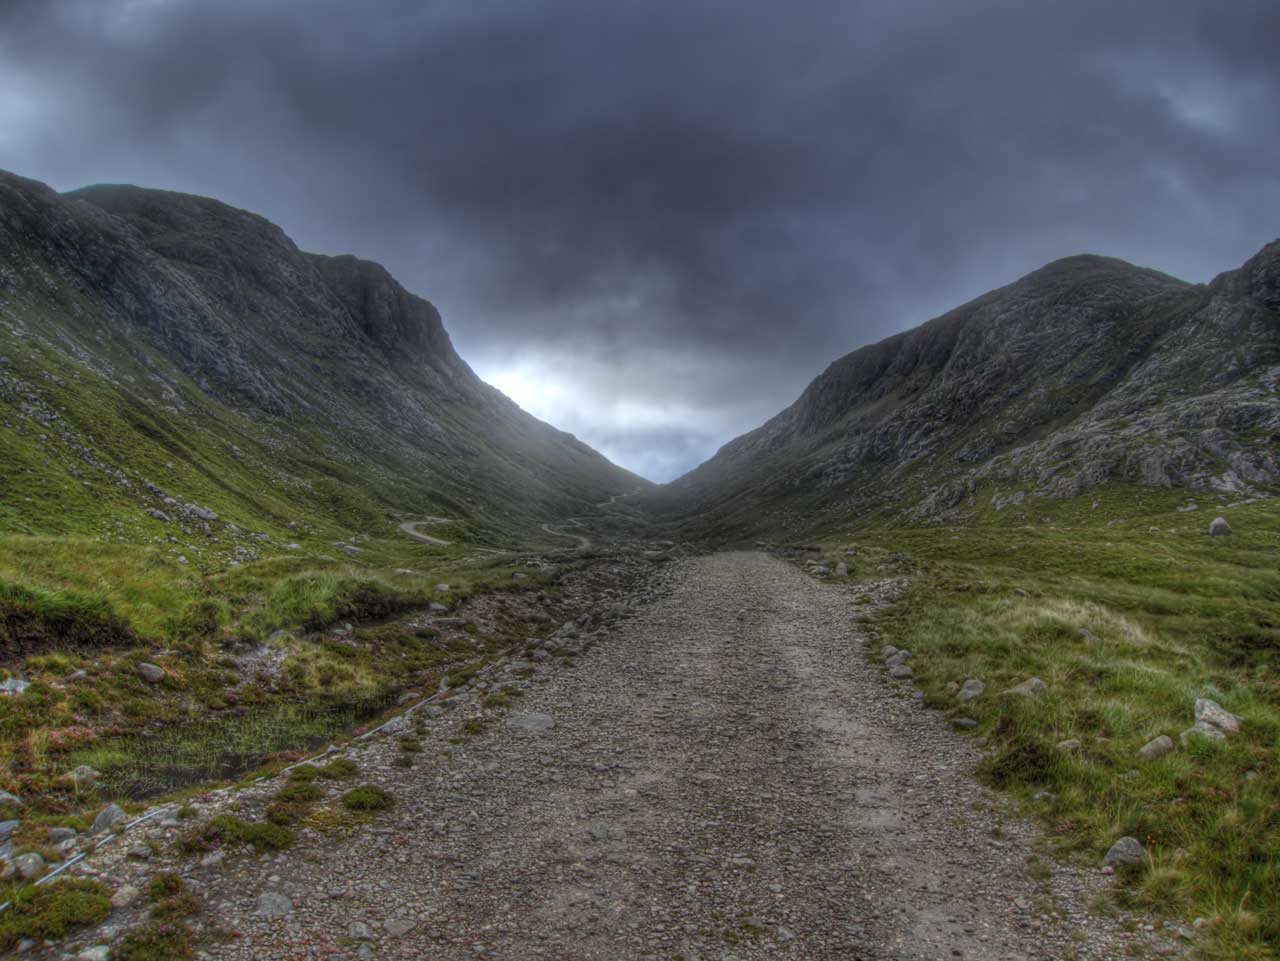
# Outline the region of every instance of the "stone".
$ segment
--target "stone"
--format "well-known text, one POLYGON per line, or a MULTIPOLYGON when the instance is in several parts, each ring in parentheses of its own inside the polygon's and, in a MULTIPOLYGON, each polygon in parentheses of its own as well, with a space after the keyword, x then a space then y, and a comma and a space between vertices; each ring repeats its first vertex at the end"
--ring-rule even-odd
POLYGON ((394 918, 386 921, 383 926, 387 934, 392 937, 401 937, 411 932, 416 926, 416 922, 410 919, 398 918, 394 918))
POLYGON ((93 824, 92 833, 97 834, 112 830, 117 825, 127 823, 129 817, 117 804, 112 803, 100 812, 95 819, 93 824))
POLYGON ((1056 748, 1059 751, 1065 753, 1075 753, 1081 750, 1082 744, 1080 740, 1076 739, 1067 739, 1057 743, 1056 748))
POLYGON ((60 781, 78 790, 89 790, 96 787, 101 774, 88 765, 80 765, 60 777, 60 781))
POLYGON ((145 844, 138 844, 129 847, 127 851, 127 856, 132 859, 145 861, 150 860, 154 853, 151 847, 145 844))
POLYGON ((355 921, 350 924, 348 931, 348 935, 352 940, 359 941, 371 941, 375 938, 372 930, 367 923, 360 921, 355 921))
POLYGON ((1212 700, 1202 698, 1195 701, 1195 720, 1215 727, 1226 733, 1234 733, 1238 730, 1243 719, 1221 707, 1218 703, 1212 700))
POLYGON ((1229 536, 1232 532, 1232 529, 1225 518, 1219 516, 1212 521, 1209 528, 1209 533, 1211 537, 1229 536))
POLYGON ((268 891, 259 895, 256 902, 255 915, 259 917, 269 918, 282 917, 293 913, 293 904, 290 898, 280 892, 268 891))
POLYGON ((913 675, 912 669, 904 663, 900 663, 890 667, 888 674, 890 678, 900 680, 910 679, 913 675))
POLYGON ((836 577, 848 577, 848 568, 845 562, 842 561, 837 563, 835 570, 836 577))
POLYGON ((448 612, 448 607, 442 603, 436 602, 431 602, 428 607, 429 613, 438 614, 443 614, 448 612))
POLYGON ((810 569, 810 573, 815 576, 824 577, 831 574, 831 569, 823 565, 816 565, 810 569))
POLYGON ((1036 697, 1043 693, 1048 688, 1047 684, 1037 677, 1032 677, 1011 688, 1007 689, 1002 693, 1032 698, 1036 697))
POLYGON ((19 820, 6 820, 0 822, 0 841, 6 840, 14 834, 22 824, 19 820))
POLYGON ((550 715, 539 713, 523 713, 510 715, 506 721, 506 725, 511 729, 534 735, 541 735, 549 732, 555 725, 555 721, 550 715))
POLYGON ((164 669, 154 664, 146 662, 139 662, 136 666, 137 673, 146 681, 152 684, 157 684, 164 680, 166 675, 164 669))
POLYGON ((887 644, 882 647, 882 656, 889 658, 897 654, 899 650, 895 645, 887 644))
POLYGON ((16 795, 9 792, 0 790, 0 805, 10 805, 18 807, 24 806, 23 801, 16 795))
POLYGON ((1145 761, 1154 761, 1173 751, 1175 745, 1168 735, 1161 735, 1146 743, 1137 753, 1138 757, 1145 761))
POLYGON ((9 696, 14 696, 22 694, 30 685, 28 681, 17 678, 9 678, 0 683, 0 695, 9 696))
POLYGON ((17 856, 13 860, 14 869, 24 880, 32 880, 44 873, 46 866, 45 859, 37 852, 28 852, 17 856))
POLYGON ((974 700, 982 695, 985 690, 985 684, 980 680, 975 678, 971 678, 964 681, 960 689, 956 695, 956 700, 962 703, 974 700))
POLYGON ((1141 864, 1146 856, 1146 852, 1141 843, 1135 838, 1127 836, 1119 839, 1113 844, 1104 857, 1104 864, 1109 866, 1141 864))
POLYGON ((97 945, 83 949, 76 957, 77 961, 109 961, 111 953, 111 949, 109 945, 97 945))
POLYGON ((1202 721, 1197 721, 1193 726, 1181 732, 1179 738, 1181 743, 1186 747, 1193 735, 1199 735, 1215 741, 1224 741, 1227 735, 1216 726, 1202 721))
POLYGON ((128 907, 134 903, 140 895, 140 890, 135 886, 131 884, 124 884, 113 895, 111 899, 111 903, 113 907, 118 909, 128 907))
POLYGON ((979 722, 975 719, 970 717, 959 717, 952 720, 954 726, 961 729, 972 729, 977 727, 979 722))

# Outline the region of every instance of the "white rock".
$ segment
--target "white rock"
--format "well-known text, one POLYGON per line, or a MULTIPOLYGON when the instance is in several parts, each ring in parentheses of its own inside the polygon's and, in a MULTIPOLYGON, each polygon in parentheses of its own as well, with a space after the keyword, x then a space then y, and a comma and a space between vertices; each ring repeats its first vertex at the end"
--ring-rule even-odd
POLYGON ((1238 730, 1243 719, 1223 708, 1213 700, 1201 698, 1195 702, 1195 718, 1197 722, 1211 725, 1218 728, 1226 733, 1232 733, 1238 730))

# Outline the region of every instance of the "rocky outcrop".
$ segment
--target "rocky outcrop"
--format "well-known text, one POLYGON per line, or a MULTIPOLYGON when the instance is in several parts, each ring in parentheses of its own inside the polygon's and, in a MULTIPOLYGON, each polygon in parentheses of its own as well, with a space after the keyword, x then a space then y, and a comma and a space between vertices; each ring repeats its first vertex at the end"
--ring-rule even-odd
POLYGON ((1277 241, 1241 267, 1205 285, 1195 285, 1117 260, 1087 255, 1063 259, 903 334, 856 351, 832 364, 793 405, 759 428, 725 445, 714 458, 671 484, 664 503, 673 513, 731 515, 745 504, 806 498, 806 505, 885 510, 931 519, 974 507, 978 490, 992 490, 997 510, 1028 497, 1073 497, 1109 480, 1152 486, 1243 491, 1280 482, 1280 246, 1277 241))
MULTIPOLYGON (((208 198, 120 185, 98 185, 62 195, 41 184, 0 171, 0 334, 41 340, 116 385, 156 383, 156 398, 140 396, 130 402, 181 414, 191 407, 190 385, 235 413, 265 424, 272 445, 302 434, 307 454, 317 431, 334 448, 325 455, 402 475, 409 486, 430 482, 453 497, 481 498, 502 509, 514 501, 553 517, 644 483, 569 435, 537 420, 478 378, 455 351, 435 306, 406 290, 378 265, 349 256, 331 257, 301 252, 280 228, 261 217, 208 198)), ((240 459, 240 445, 226 447, 240 459)))

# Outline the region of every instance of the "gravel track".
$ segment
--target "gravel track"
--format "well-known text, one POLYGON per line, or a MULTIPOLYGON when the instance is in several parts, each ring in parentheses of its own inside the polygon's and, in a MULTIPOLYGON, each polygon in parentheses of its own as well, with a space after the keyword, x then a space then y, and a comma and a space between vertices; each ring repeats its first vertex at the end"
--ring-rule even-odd
POLYGON ((597 961, 654 958, 696 961, 923 959, 1095 959, 1129 957, 1146 935, 1121 930, 1123 918, 1091 917, 1084 908, 1105 878, 1059 866, 1030 875, 1037 832, 1001 811, 999 801, 970 776, 981 749, 891 684, 862 647, 880 644, 852 620, 894 598, 902 585, 889 581, 852 590, 821 583, 762 553, 727 553, 668 565, 661 597, 597 637, 583 637, 584 654, 562 664, 517 662, 489 682, 490 692, 508 682, 526 688, 512 712, 469 737, 481 710, 473 693, 430 722, 425 752, 413 769, 395 768, 396 739, 380 736, 354 754, 366 775, 397 795, 397 807, 347 836, 305 838, 297 849, 272 859, 238 858, 194 871, 213 920, 241 932, 237 940, 208 949, 208 957, 234 959, 399 958, 597 961), (258 917, 264 893, 290 907, 279 917, 258 917))

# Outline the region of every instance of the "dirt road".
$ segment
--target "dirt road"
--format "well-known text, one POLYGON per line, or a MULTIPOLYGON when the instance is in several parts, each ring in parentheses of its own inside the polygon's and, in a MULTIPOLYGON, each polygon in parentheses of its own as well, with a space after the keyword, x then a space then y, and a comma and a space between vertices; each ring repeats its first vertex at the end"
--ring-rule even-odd
POLYGON ((1090 916, 1086 907, 1104 880, 1096 868, 1033 867, 1036 832, 1008 815, 970 775, 980 750, 889 682, 851 620, 896 593, 892 581, 859 591, 822 584, 770 556, 743 553, 714 555, 668 566, 662 597, 592 637, 562 630, 549 647, 578 656, 514 662, 485 678, 486 697, 507 686, 523 690, 508 714, 482 711, 479 692, 462 696, 448 712, 432 708, 414 768, 393 765, 401 750, 394 736, 377 736, 351 752, 363 775, 394 793, 397 807, 345 833, 304 832, 296 848, 269 860, 237 856, 207 869, 190 867, 207 899, 210 919, 242 933, 207 956, 234 959, 393 958, 612 961, 631 959, 849 961, 1092 959, 1127 957, 1146 934, 1121 930, 1125 918, 1090 916))

